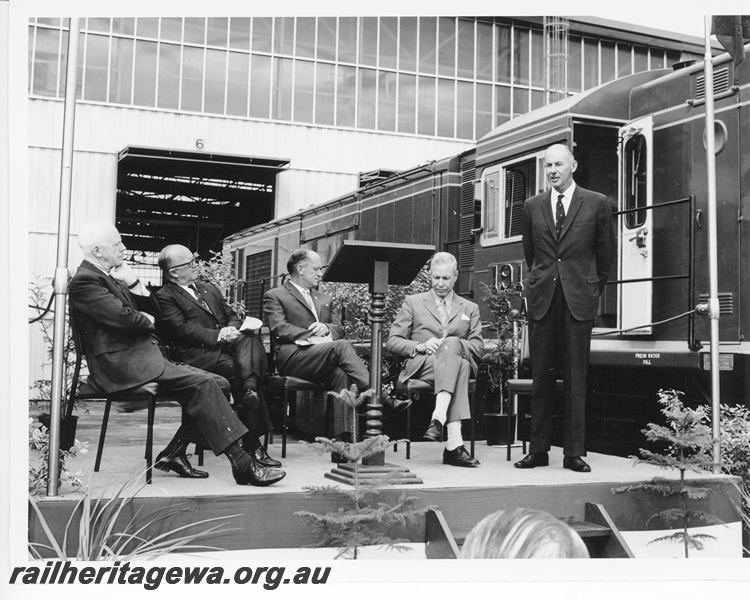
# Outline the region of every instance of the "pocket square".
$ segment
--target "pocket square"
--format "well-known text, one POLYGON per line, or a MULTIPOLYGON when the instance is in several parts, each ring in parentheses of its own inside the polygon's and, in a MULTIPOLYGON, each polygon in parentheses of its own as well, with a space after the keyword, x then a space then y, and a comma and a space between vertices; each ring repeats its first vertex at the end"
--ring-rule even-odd
POLYGON ((463 320, 470 321, 470 317, 465 314, 462 313, 461 316, 461 320, 463 320))

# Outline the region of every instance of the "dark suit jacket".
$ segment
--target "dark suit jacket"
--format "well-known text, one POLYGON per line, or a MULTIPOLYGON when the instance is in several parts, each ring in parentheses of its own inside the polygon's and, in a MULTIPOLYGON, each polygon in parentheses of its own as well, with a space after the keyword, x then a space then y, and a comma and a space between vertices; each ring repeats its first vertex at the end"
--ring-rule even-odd
POLYGON ((604 195, 584 189, 576 185, 560 238, 557 239, 550 198, 554 190, 548 190, 527 200, 523 208, 523 245, 526 263, 529 270, 527 289, 528 317, 534 320, 542 319, 549 308, 558 279, 562 285, 566 301, 573 317, 578 320, 593 320, 596 316, 600 294, 604 287, 615 255, 615 241, 611 210, 607 199, 604 195))
MULTIPOLYGON (((433 337, 439 338, 443 336, 441 323, 433 293, 429 291, 407 297, 392 324, 386 346, 388 351, 401 356, 409 357, 400 375, 400 381, 406 381, 418 372, 427 358, 426 354, 411 355, 418 344, 425 342, 433 337)), ((484 345, 481 335, 482 330, 479 309, 476 304, 454 293, 448 324, 447 337, 459 337, 463 351, 463 357, 470 362, 473 374, 477 373, 477 364, 482 356, 484 345)))
POLYGON ((160 349, 154 326, 141 312, 146 312, 156 317, 159 313, 159 307, 153 296, 145 297, 134 294, 96 266, 84 260, 71 281, 69 289, 69 301, 71 316, 75 321, 81 338, 92 382, 101 391, 114 392, 136 387, 153 380, 161 375, 165 368, 165 359, 160 349))
POLYGON ((197 287, 210 309, 206 310, 201 303, 186 290, 174 282, 168 282, 155 295, 161 310, 161 316, 156 325, 163 341, 169 345, 174 359, 210 370, 209 365, 215 365, 221 353, 221 346, 218 341, 219 330, 225 327, 233 326, 239 329, 242 321, 228 304, 218 289, 210 283, 196 282, 197 287))
MULTIPOLYGON (((300 349, 295 342, 299 340, 305 340, 311 336, 311 332, 307 328, 317 320, 302 295, 292 283, 288 281, 282 285, 265 293, 263 303, 264 315, 274 341, 276 352, 275 363, 278 370, 282 373, 284 365, 290 356, 300 349)), ((332 309, 332 297, 324 293, 312 289, 311 294, 318 316, 318 321, 328 325, 333 340, 344 338, 345 332, 338 316, 332 309)))

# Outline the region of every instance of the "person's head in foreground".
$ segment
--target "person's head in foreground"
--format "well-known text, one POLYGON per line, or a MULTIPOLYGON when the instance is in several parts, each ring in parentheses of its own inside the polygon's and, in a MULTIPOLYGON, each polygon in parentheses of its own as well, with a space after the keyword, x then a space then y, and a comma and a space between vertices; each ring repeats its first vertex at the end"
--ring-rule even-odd
POLYGON ((588 550, 579 535, 568 525, 562 521, 543 511, 520 508, 501 510, 487 516, 475 525, 467 537, 461 551, 461 559, 524 558, 589 558, 588 550))

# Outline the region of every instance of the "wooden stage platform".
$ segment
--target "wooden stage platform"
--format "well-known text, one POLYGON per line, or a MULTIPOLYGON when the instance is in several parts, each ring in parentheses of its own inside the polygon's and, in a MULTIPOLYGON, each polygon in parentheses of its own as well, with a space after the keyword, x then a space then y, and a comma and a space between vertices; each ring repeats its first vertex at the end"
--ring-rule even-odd
MULTIPOLYGON (((424 442, 412 443, 411 461, 405 459, 405 445, 401 444, 398 452, 388 451, 386 460, 412 470, 424 483, 396 486, 382 490, 379 500, 393 504, 403 491, 418 497, 422 505, 438 507, 453 530, 467 531, 484 516, 498 509, 520 506, 544 510, 560 518, 582 519, 587 501, 601 504, 622 532, 662 528, 660 524, 646 528, 648 516, 675 502, 640 492, 614 495, 612 488, 664 476, 668 473, 647 465, 634 465, 629 459, 589 453, 587 460, 592 468, 592 473, 575 473, 562 468, 562 449, 553 448, 549 467, 530 470, 516 470, 512 463, 523 455, 520 447, 514 448, 511 462, 506 461, 506 446, 490 446, 478 440, 475 453, 482 466, 472 469, 442 465, 442 444, 424 442)), ((328 455, 320 455, 290 438, 287 457, 283 461, 287 476, 281 483, 265 488, 235 485, 227 459, 206 452, 204 468, 211 476, 204 480, 188 480, 154 470, 153 484, 142 486, 130 509, 147 513, 165 506, 178 506, 186 510, 171 521, 170 527, 215 517, 226 517, 229 531, 207 542, 226 550, 273 548, 298 548, 314 543, 314 533, 294 512, 299 510, 327 512, 340 505, 336 501, 306 494, 307 486, 337 485, 324 475, 334 467, 328 455)), ((77 439, 89 442, 89 454, 70 460, 69 467, 82 472, 97 496, 104 487, 111 491, 140 473, 140 484, 144 483, 145 411, 112 412, 100 473, 92 473, 101 416, 98 406, 91 406, 91 415, 80 415, 77 439)), ((701 478, 715 490, 707 499, 695 502, 694 507, 716 515, 737 530, 739 494, 733 477, 691 474, 691 479, 701 478)), ((37 497, 42 511, 57 533, 61 534, 71 512, 81 495, 63 485, 59 497, 37 497)), ((179 421, 179 407, 158 407, 154 455, 167 443, 179 421)), ((397 533, 415 543, 425 542, 424 520, 397 533)), ((29 522, 30 541, 47 541, 33 512, 29 522)), ((269 449, 271 456, 280 459, 280 436, 269 449)), ((736 550, 735 558, 741 556, 741 541, 736 550)))

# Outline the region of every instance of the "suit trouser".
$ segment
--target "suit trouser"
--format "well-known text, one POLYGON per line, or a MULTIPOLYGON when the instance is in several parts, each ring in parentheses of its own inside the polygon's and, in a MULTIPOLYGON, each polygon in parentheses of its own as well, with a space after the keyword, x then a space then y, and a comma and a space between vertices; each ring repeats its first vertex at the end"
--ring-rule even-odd
MULTIPOLYGON (((183 422, 174 439, 191 440, 191 430, 196 427, 213 452, 218 455, 225 451, 230 444, 240 439, 248 430, 233 412, 220 384, 223 378, 185 364, 175 364, 166 361, 164 372, 154 380, 166 392, 177 397, 190 417, 190 422, 183 422)), ((228 383, 224 379, 224 384, 228 389, 228 383)))
MULTIPOLYGON (((349 389, 354 383, 361 392, 369 387, 369 373, 367 369, 351 343, 347 340, 336 340, 327 343, 300 347, 298 351, 291 355, 283 365, 279 367, 279 374, 296 377, 323 384, 333 391, 339 392, 343 389, 349 389)), ((334 434, 340 434, 351 430, 349 411, 346 406, 336 401, 334 407, 333 420, 334 434)))
POLYGON ((554 410, 556 369, 561 366, 565 389, 564 430, 564 456, 585 456, 585 415, 586 385, 593 320, 578 321, 571 315, 562 287, 558 281, 549 310, 540 320, 529 320, 529 333, 532 382, 530 453, 549 451, 553 426, 552 420, 554 410))
POLYGON ((243 441, 243 446, 250 449, 249 442, 253 447, 258 445, 257 438, 274 429, 272 424, 264 392, 260 384, 267 369, 267 359, 263 343, 256 334, 243 334, 234 341, 223 347, 217 362, 211 371, 226 378, 231 384, 233 396, 238 417, 249 430, 248 438, 243 441), (254 375, 258 381, 259 406, 255 409, 249 409, 240 405, 248 379, 254 375))
POLYGON ((435 355, 428 355, 425 361, 418 371, 411 378, 419 379, 433 384, 435 392, 446 391, 452 395, 447 414, 447 423, 471 418, 468 390, 471 368, 469 361, 463 357, 463 348, 458 337, 448 337, 443 340, 435 355))

